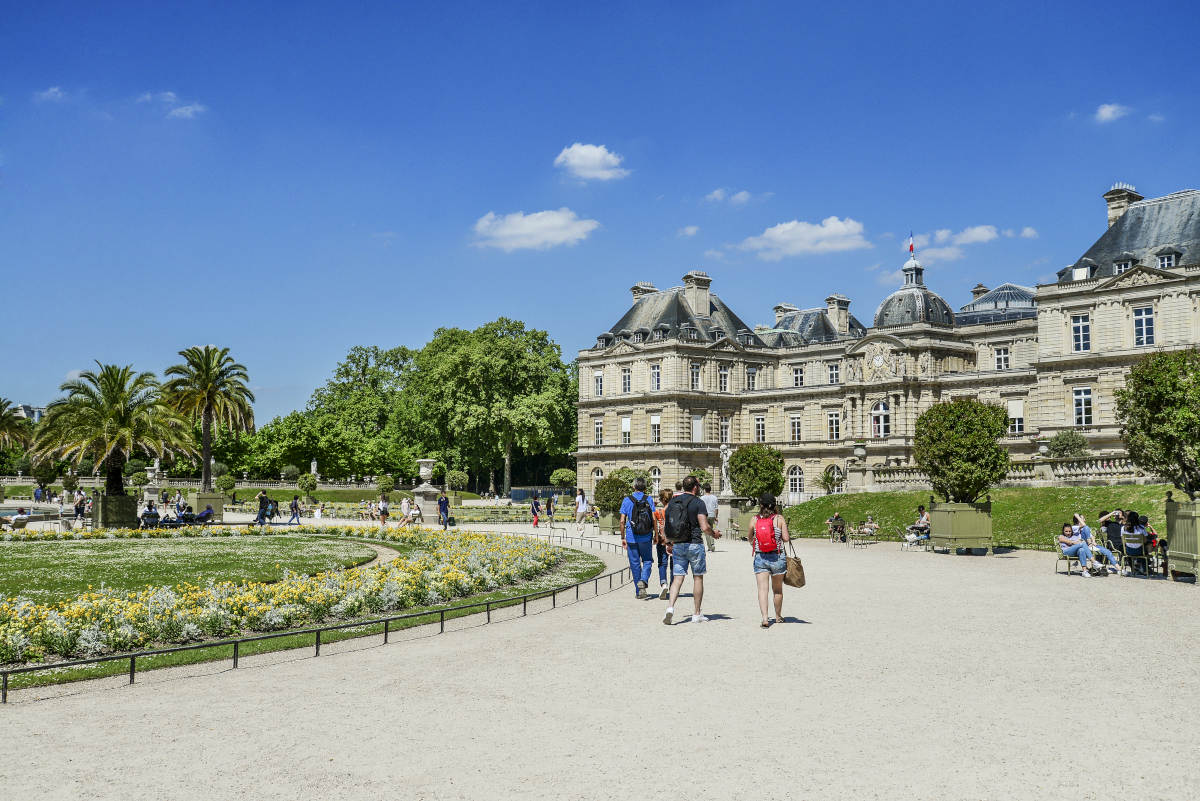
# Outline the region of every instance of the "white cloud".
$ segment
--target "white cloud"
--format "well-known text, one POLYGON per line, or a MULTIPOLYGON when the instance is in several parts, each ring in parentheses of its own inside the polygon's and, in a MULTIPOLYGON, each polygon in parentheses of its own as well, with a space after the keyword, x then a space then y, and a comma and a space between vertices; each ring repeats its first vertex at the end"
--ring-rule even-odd
POLYGON ((962 258, 964 253, 961 247, 955 246, 929 248, 921 251, 920 256, 921 261, 926 264, 932 264, 941 261, 954 261, 962 258))
POLYGON ((136 103, 148 103, 154 101, 169 105, 175 105, 178 101, 178 97, 176 93, 172 91, 165 91, 156 93, 145 92, 136 99, 136 103))
POLYGON ((566 206, 556 210, 547 210, 526 215, 519 211, 501 217, 490 211, 475 223, 474 230, 479 239, 474 245, 481 247, 493 247, 509 252, 521 249, 545 249, 561 245, 572 246, 583 240, 601 224, 597 220, 581 219, 566 206))
POLYGON ((68 381, 72 381, 77 379, 81 376, 84 371, 80 369, 74 369, 67 372, 64 376, 64 380, 68 381))
POLYGON ((1021 229, 1020 236, 1021 238, 1030 239, 1036 239, 1039 235, 1036 229, 1030 226, 1026 226, 1021 229))
POLYGON ((725 261, 725 254, 719 250, 710 249, 705 251, 703 255, 708 259, 718 261, 725 261))
POLYGON ((732 195, 729 199, 730 203, 734 205, 743 205, 751 200, 751 195, 747 190, 742 190, 732 195))
POLYGON ((66 93, 58 86, 53 86, 43 91, 34 93, 34 99, 39 102, 60 102, 66 100, 66 93))
POLYGON ((192 119, 208 110, 207 107, 199 103, 192 103, 190 104, 173 108, 167 113, 167 118, 186 119, 192 119))
POLYGON ((726 196, 726 190, 722 188, 717 188, 705 196, 705 200, 713 202, 719 202, 724 200, 726 196))
POLYGON ((1165 116, 1160 113, 1153 113, 1148 116, 1149 120, 1156 123, 1160 123, 1165 120, 1165 116))
POLYGON ((902 284, 904 279, 902 270, 898 269, 895 270, 882 272, 877 275, 876 280, 877 284, 884 286, 894 286, 902 284))
POLYGON ((680 237, 691 237, 696 235, 700 229, 699 226, 693 225, 689 225, 678 229, 677 234, 680 237))
POLYGON ((938 229, 933 236, 935 241, 940 243, 947 241, 951 236, 953 232, 949 229, 938 229))
POLYGON ((757 199, 761 200, 771 197, 773 193, 766 192, 756 196, 747 190, 741 190, 734 192, 726 188, 717 188, 705 196, 706 201, 717 203, 728 201, 730 205, 741 206, 746 204, 753 200, 757 199))
POLYGON ((577 142, 563 149, 555 159, 554 165, 563 168, 573 176, 582 180, 609 180, 624 177, 629 174, 630 170, 620 167, 624 157, 610 151, 603 145, 584 144, 577 142))
POLYGON ((965 228, 954 236, 952 241, 956 245, 961 245, 981 243, 985 243, 994 240, 999 236, 996 227, 992 225, 978 225, 965 228))
POLYGON ((824 253, 873 247, 863 236, 863 224, 850 218, 842 219, 831 215, 817 224, 795 220, 778 224, 765 230, 762 235, 749 237, 740 244, 740 249, 757 251, 759 258, 768 261, 777 261, 785 257, 813 253, 824 253))
POLYGON ((1099 123, 1107 123, 1112 122, 1125 116, 1131 112, 1130 108, 1117 103, 1108 103, 1099 105, 1094 115, 1095 121, 1099 123))

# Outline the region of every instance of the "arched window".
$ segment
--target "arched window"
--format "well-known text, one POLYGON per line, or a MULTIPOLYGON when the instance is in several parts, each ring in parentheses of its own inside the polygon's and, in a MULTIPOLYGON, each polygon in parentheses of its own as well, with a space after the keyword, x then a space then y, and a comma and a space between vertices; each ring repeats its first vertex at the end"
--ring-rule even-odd
POLYGON ((653 492, 656 496, 660 490, 661 484, 661 470, 657 467, 652 467, 649 472, 653 492))
POLYGON ((603 470, 600 468, 595 468, 592 474, 594 479, 598 480, 603 478, 604 476, 603 470))
POLYGON ((787 471, 789 493, 793 495, 798 495, 804 492, 804 479, 802 467, 793 464, 787 471))
POLYGON ((877 403, 872 407, 871 416, 872 436, 876 438, 882 438, 890 436, 890 411, 887 403, 882 401, 877 403))
POLYGON ((844 472, 838 465, 830 465, 829 472, 835 483, 833 491, 836 493, 840 493, 844 491, 844 472))

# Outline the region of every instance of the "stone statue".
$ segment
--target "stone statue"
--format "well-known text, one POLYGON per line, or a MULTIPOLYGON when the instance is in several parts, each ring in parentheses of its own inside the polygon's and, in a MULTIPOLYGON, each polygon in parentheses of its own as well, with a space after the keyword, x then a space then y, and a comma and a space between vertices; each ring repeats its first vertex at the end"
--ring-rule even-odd
POLYGON ((317 476, 318 468, 317 461, 314 457, 310 464, 310 473, 317 476))
POLYGON ((731 453, 731 449, 729 443, 722 443, 720 447, 721 467, 721 495, 725 497, 732 497, 732 490, 729 469, 729 464, 731 453))

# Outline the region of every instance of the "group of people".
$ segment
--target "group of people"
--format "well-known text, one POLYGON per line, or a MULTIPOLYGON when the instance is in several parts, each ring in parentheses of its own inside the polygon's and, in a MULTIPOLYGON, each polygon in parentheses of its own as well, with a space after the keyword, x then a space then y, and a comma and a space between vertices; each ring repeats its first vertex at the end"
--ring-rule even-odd
POLYGON ((144 528, 170 528, 188 525, 203 525, 212 522, 215 518, 215 512, 211 504, 207 504, 205 510, 195 515, 192 505, 184 504, 176 513, 174 518, 168 517, 160 512, 154 501, 150 499, 139 516, 139 527, 144 528))
POLYGON ((1105 545, 1098 544, 1092 530, 1082 514, 1074 514, 1070 523, 1063 523, 1057 540, 1063 555, 1078 559, 1082 577, 1097 577, 1114 573, 1126 575, 1148 575, 1153 548, 1166 546, 1147 518, 1133 510, 1101 510, 1096 522, 1104 531, 1105 545))
MULTIPOLYGON (((691 622, 707 622, 702 607, 708 553, 716 550, 715 544, 722 534, 717 528, 718 504, 709 484, 702 485, 693 475, 676 484, 676 490, 662 489, 656 499, 646 491, 646 479, 635 478, 633 492, 624 498, 619 511, 623 545, 628 557, 636 597, 643 600, 655 597, 668 602, 662 621, 669 626, 674 622, 676 603, 689 570, 693 580, 693 610, 691 622), (656 560, 660 589, 656 595, 648 591, 656 560)), ((784 544, 790 542, 786 521, 778 511, 774 495, 766 494, 760 498, 758 512, 753 519, 753 530, 748 533, 763 628, 768 628, 773 621, 769 616, 769 595, 773 594, 775 621, 782 621, 783 578, 787 568, 784 544)), ((577 522, 582 520, 581 502, 577 500, 577 522)))

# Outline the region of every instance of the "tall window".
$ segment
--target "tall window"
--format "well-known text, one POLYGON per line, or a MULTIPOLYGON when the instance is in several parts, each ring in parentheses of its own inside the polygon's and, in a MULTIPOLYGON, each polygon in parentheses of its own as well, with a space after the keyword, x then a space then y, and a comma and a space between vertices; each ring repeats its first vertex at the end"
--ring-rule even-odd
POLYGON ((728 392, 729 388, 729 367, 726 365, 722 365, 719 369, 719 373, 718 390, 721 392, 728 392))
POLYGON ((649 472, 653 491, 656 495, 658 493, 661 487, 661 469, 657 467, 652 467, 649 472))
POLYGON ((828 374, 828 384, 836 384, 840 383, 840 364, 837 362, 831 362, 827 364, 828 374))
POLYGON ((622 367, 621 372, 621 389, 622 393, 629 393, 631 390, 631 367, 622 367))
POLYGON ((696 391, 700 389, 701 364, 696 363, 692 363, 690 367, 690 386, 691 390, 696 391))
POLYGON ((653 333, 653 340, 658 341, 665 339, 666 331, 660 328, 661 329, 656 329, 653 333))
POLYGON ((1074 352, 1085 352, 1090 351, 1090 315, 1086 314, 1078 314, 1071 317, 1073 344, 1073 348, 1074 352))
POLYGON ((1176 254, 1172 253, 1170 254, 1160 255, 1158 258, 1158 267, 1161 269, 1166 269, 1173 268, 1176 263, 1176 254))
POLYGON ((603 445, 603 420, 599 418, 594 419, 594 444, 598 446, 603 445))
POLYGON ((755 416, 754 421, 754 440, 758 443, 762 443, 766 441, 766 427, 765 416, 755 416))
POLYGON ((650 380, 651 390, 656 392, 661 389, 661 366, 658 364, 654 364, 650 366, 650 380))
POLYGON ((1010 435, 1019 435, 1024 433, 1024 403, 1023 399, 1015 399, 1007 401, 1009 424, 1008 430, 1010 435))
POLYGON ((887 402, 878 402, 872 407, 871 414, 872 436, 878 438, 884 438, 890 436, 890 411, 887 402))
POLYGON ((602 371, 598 370, 594 372, 594 394, 597 398, 603 396, 603 375, 602 371))
POLYGON ((1122 274, 1128 271, 1132 266, 1130 261, 1120 261, 1114 263, 1114 272, 1118 275, 1122 274))
POLYGON ((1155 341, 1154 310, 1152 306, 1133 308, 1134 332, 1134 346, 1146 346, 1153 345, 1155 341))
POLYGON ((713 341, 719 340, 725 336, 724 330, 719 328, 715 328, 711 330, 711 334, 713 341))
POLYGON ((804 385, 804 366, 793 366, 792 369, 793 387, 800 387, 804 385))
POLYGON ((746 390, 756 390, 757 369, 749 366, 746 370, 746 390))
POLYGON ((797 465, 793 465, 788 470, 788 489, 790 494, 798 495, 804 492, 804 480, 802 468, 797 465))
POLYGON ((803 432, 802 421, 802 417, 799 415, 792 415, 790 418, 790 426, 791 442, 798 442, 802 441, 803 432))
POLYGON ((700 443, 704 441, 703 433, 704 433, 704 414, 693 414, 691 418, 691 428, 692 442, 696 443, 700 443))
POLYGON ((1092 401, 1092 392, 1091 388, 1075 388, 1073 392, 1074 426, 1078 427, 1087 427, 1092 425, 1093 416, 1092 401))
POLYGON ((730 440, 730 428, 731 424, 730 417, 726 416, 721 416, 719 419, 719 441, 722 443, 728 443, 730 440))
POLYGON ((829 441, 840 440, 840 412, 835 411, 827 413, 827 437, 829 441))
POLYGON ((1010 366, 1010 352, 1008 347, 996 347, 994 351, 995 353, 995 370, 1008 370, 1010 366))
POLYGON ((650 439, 651 443, 659 443, 661 440, 661 415, 650 415, 650 439))
POLYGON ((602 479, 604 476, 604 471, 600 468, 596 468, 593 472, 593 478, 596 480, 602 479))
POLYGON ((627 416, 621 418, 621 444, 630 444, 631 440, 631 418, 627 416))

